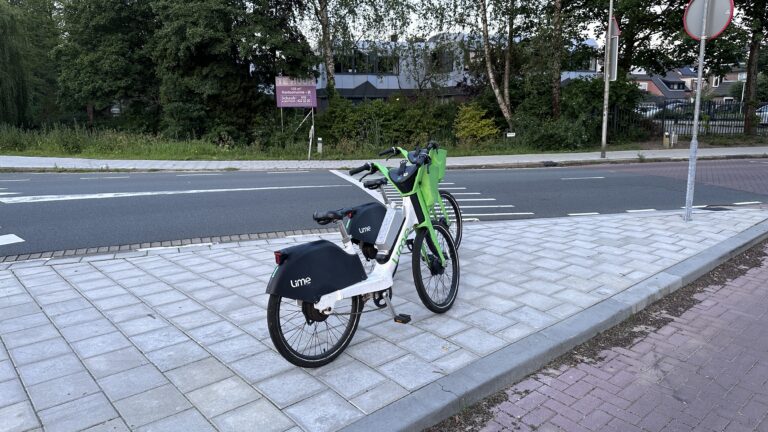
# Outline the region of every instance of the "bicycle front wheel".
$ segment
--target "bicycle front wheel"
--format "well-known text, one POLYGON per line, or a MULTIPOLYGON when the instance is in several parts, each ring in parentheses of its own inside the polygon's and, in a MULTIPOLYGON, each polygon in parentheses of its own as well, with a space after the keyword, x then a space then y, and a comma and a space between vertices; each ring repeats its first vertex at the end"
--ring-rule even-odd
POLYGON ((414 241, 412 264, 413 276, 417 292, 423 304, 430 310, 436 313, 444 313, 452 307, 458 292, 460 274, 458 256, 452 237, 445 227, 439 224, 434 226, 437 242, 446 260, 444 265, 441 265, 439 256, 427 229, 419 230, 414 241))
POLYGON ((463 231, 463 224, 461 210, 456 199, 450 192, 440 190, 439 193, 441 200, 445 209, 445 213, 443 213, 439 203, 435 203, 435 215, 437 219, 437 222, 445 226, 448 230, 454 241, 456 249, 459 249, 461 243, 463 231))
POLYGON ((339 356, 349 344, 357 328, 363 307, 363 302, 359 295, 339 302, 332 315, 325 315, 316 310, 312 304, 286 298, 276 295, 270 295, 267 311, 267 320, 270 337, 278 352, 287 360, 296 366, 311 368, 319 367, 329 363, 339 356))

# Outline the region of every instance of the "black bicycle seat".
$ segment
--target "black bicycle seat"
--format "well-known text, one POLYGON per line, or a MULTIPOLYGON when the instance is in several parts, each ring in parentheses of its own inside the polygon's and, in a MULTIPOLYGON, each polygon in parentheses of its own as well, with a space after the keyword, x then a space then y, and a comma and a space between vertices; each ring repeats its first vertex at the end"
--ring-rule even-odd
POLYGON ((317 211, 313 214, 313 218, 318 224, 323 225, 336 221, 341 220, 345 217, 352 217, 357 212, 357 208, 341 208, 343 209, 324 211, 317 211))

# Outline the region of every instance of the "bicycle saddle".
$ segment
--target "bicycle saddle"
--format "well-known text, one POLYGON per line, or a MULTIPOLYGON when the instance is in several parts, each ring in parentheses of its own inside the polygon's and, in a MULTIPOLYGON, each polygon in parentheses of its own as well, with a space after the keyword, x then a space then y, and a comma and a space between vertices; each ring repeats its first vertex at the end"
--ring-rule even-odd
POLYGON ((318 224, 323 225, 336 221, 341 220, 346 216, 351 218, 356 212, 356 208, 343 208, 338 210, 331 210, 323 212, 321 211, 317 211, 313 214, 313 218, 318 224))

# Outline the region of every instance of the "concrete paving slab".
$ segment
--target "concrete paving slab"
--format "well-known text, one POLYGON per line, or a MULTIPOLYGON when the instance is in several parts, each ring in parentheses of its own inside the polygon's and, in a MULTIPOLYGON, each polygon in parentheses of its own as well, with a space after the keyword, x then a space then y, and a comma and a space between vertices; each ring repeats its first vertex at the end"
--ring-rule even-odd
POLYGON ((52 265, 10 266, 0 269, 0 283, 17 297, 0 309, 0 339, 11 354, 0 349, 0 394, 8 396, 0 414, 25 427, 37 427, 37 416, 62 428, 104 427, 109 422, 117 428, 156 430, 177 428, 235 430, 249 424, 256 430, 413 430, 433 423, 479 397, 510 384, 557 355, 675 289, 766 236, 768 211, 740 209, 726 212, 697 211, 693 223, 682 223, 678 211, 466 224, 462 253, 462 284, 456 305, 444 315, 436 315, 423 308, 412 286, 407 257, 396 279, 394 304, 414 316, 411 325, 394 324, 384 310, 365 314, 351 346, 338 360, 322 368, 307 371, 292 366, 274 351, 266 327, 264 286, 273 265, 271 250, 305 240, 300 237, 232 243, 228 248, 177 250, 163 256, 128 255, 91 263, 73 262, 52 265), (80 400, 93 402, 101 424, 81 425, 59 408, 80 400), (34 409, 19 386, 33 395, 34 409), (92 375, 101 387, 93 388, 87 377, 92 375), (227 280, 222 286, 212 274, 227 280), (62 388, 70 381, 72 393, 62 388))

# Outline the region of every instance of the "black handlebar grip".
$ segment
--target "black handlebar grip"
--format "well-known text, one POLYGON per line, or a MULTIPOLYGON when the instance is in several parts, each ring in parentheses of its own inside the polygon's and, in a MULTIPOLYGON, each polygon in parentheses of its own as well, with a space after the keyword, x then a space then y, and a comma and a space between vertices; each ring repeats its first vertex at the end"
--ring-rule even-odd
POLYGON ((380 152, 379 152, 378 156, 385 156, 389 154, 394 154, 396 153, 396 149, 393 147, 392 147, 380 152))
POLYGON ((369 170, 370 170, 370 164, 367 163, 362 166, 355 168, 354 168, 349 171, 349 175, 352 176, 364 171, 369 170))
POLYGON ((363 183, 364 187, 368 189, 375 189, 387 183, 387 180, 383 178, 379 178, 381 179, 370 180, 363 183))

